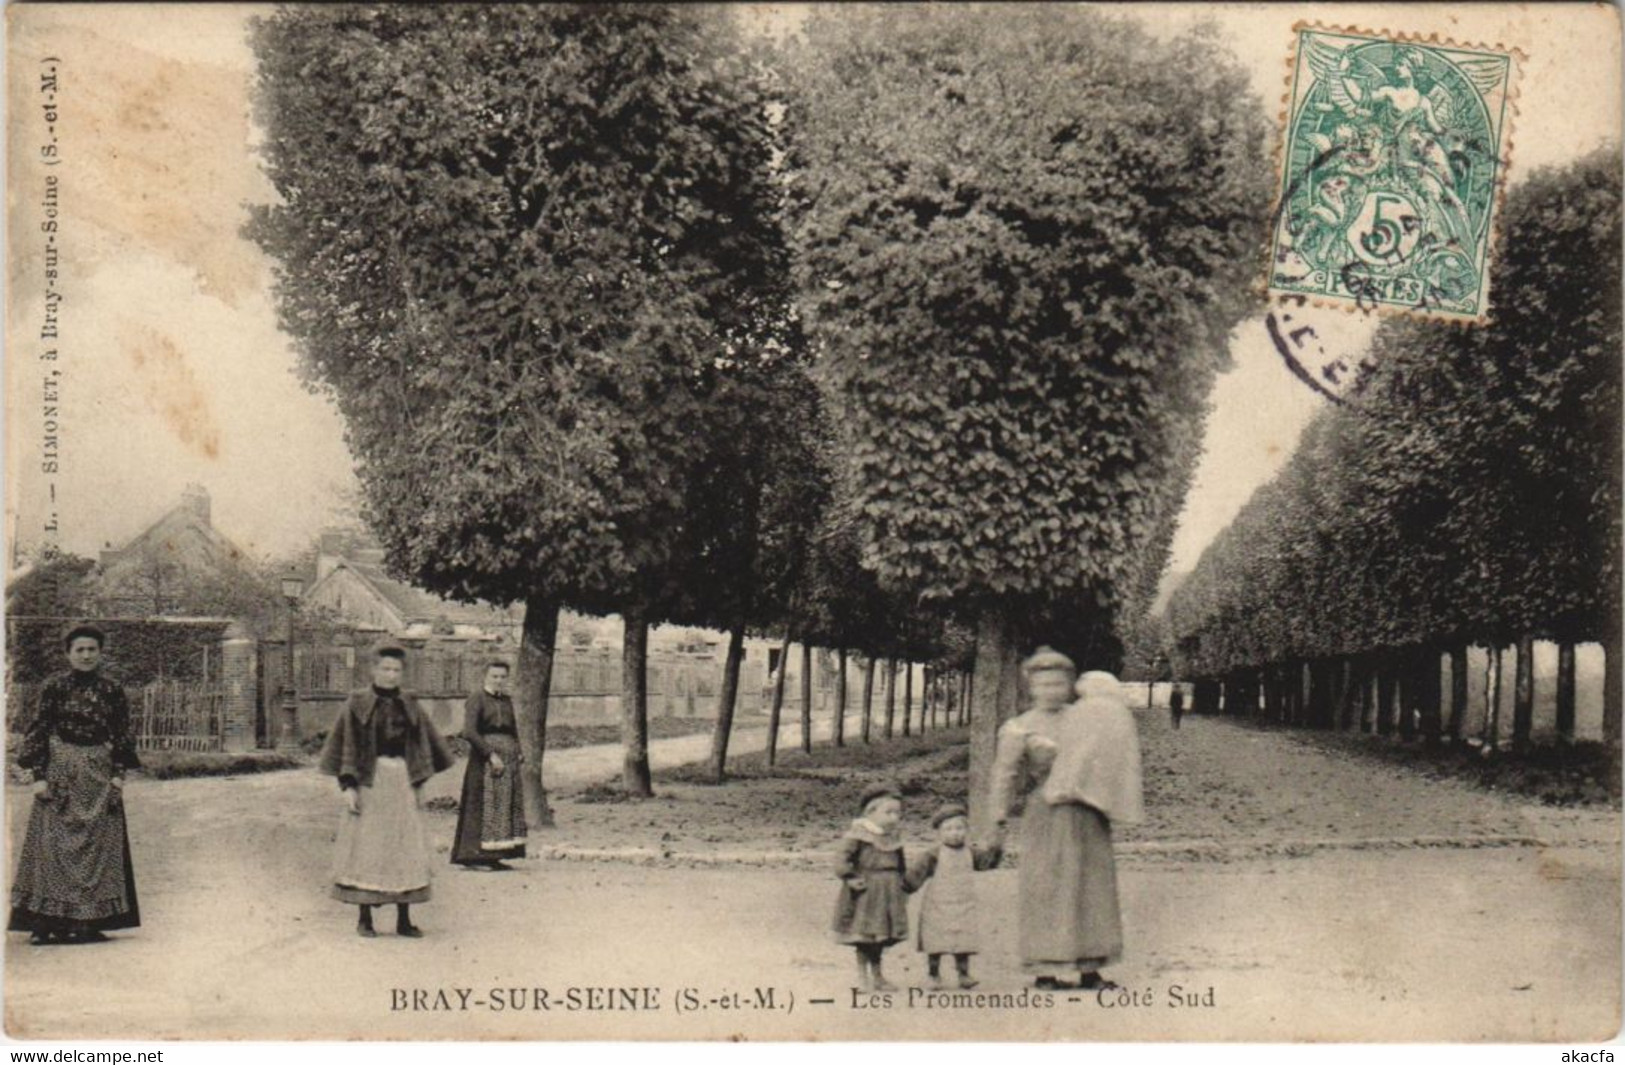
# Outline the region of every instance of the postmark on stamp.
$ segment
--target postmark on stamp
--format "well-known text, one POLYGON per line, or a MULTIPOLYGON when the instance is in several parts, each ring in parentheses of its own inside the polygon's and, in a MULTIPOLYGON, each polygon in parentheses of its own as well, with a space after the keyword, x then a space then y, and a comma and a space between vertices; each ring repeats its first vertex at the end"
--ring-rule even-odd
POLYGON ((1489 261, 1495 211, 1504 180, 1514 52, 1299 24, 1290 79, 1279 204, 1275 220, 1268 287, 1271 292, 1367 310, 1397 308, 1436 317, 1472 321, 1482 319, 1488 303, 1489 261))

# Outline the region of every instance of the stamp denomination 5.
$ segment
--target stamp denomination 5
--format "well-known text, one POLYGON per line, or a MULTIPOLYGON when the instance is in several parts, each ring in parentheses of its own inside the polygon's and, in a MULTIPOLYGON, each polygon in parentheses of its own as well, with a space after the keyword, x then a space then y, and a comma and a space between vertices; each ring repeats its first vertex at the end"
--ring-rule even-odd
POLYGON ((1271 291, 1370 310, 1395 308, 1461 320, 1478 320, 1485 314, 1494 216, 1504 175, 1514 53, 1359 32, 1300 27, 1287 109, 1279 208, 1275 220, 1268 287, 1271 291))

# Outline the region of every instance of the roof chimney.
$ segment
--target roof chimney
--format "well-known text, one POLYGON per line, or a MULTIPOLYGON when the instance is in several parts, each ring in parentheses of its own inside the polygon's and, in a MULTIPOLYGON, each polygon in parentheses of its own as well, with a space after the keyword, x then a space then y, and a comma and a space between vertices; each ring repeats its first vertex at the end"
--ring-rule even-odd
POLYGON ((318 539, 315 581, 320 581, 336 568, 345 558, 349 544, 349 538, 344 530, 332 527, 322 529, 318 539))
POLYGON ((205 525, 211 525, 211 501, 209 493, 206 488, 199 484, 193 483, 187 485, 182 495, 182 507, 205 525))

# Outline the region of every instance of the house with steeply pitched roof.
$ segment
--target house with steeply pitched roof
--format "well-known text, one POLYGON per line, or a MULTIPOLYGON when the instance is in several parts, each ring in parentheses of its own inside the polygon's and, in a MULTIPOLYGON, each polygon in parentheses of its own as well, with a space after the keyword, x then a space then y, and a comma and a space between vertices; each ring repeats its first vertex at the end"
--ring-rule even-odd
POLYGON ((497 637, 512 645, 518 642, 522 613, 485 604, 465 604, 440 598, 391 576, 385 567, 383 548, 362 532, 332 529, 324 531, 319 539, 315 579, 303 598, 303 607, 325 609, 336 618, 357 627, 409 638, 437 635, 472 639, 497 637))
POLYGON ((198 604, 188 601, 202 582, 226 580, 240 575, 252 562, 243 551, 213 526, 210 494, 201 484, 187 485, 179 502, 128 542, 116 548, 109 546, 101 553, 96 580, 98 597, 114 612, 154 616, 195 611, 198 604))

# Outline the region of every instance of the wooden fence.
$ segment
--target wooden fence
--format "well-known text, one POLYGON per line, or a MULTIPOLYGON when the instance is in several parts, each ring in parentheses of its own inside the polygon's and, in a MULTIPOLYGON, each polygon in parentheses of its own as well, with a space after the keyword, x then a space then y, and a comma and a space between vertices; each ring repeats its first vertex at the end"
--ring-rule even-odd
POLYGON ((219 751, 224 749, 225 729, 225 693, 223 689, 204 684, 162 680, 131 691, 131 711, 138 748, 146 750, 219 751))
MULTIPOLYGON (((131 724, 139 750, 223 751, 225 734, 225 691, 217 686, 207 683, 167 680, 125 688, 131 712, 131 724)), ((7 688, 6 705, 7 727, 13 733, 20 732, 36 711, 41 683, 13 683, 7 688)))

